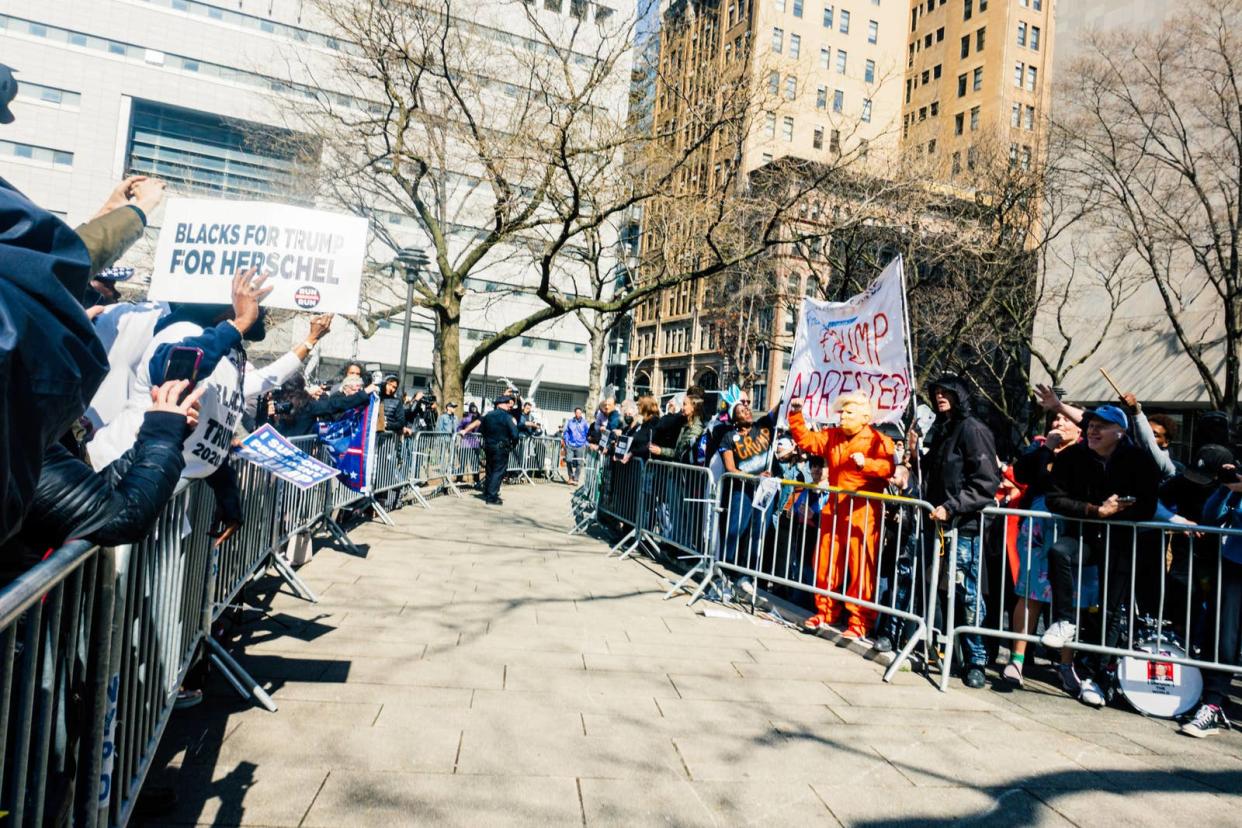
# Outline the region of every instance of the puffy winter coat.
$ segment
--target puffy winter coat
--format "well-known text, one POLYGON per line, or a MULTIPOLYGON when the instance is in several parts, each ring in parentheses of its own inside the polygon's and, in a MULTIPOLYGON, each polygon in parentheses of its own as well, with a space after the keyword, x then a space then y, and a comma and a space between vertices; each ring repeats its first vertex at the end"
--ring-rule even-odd
POLYGON ((986 425, 972 414, 969 389, 957 376, 945 375, 929 386, 929 391, 939 388, 951 393, 956 399, 950 412, 938 415, 924 464, 925 498, 934 506, 943 506, 956 527, 963 535, 976 535, 979 528, 979 511, 994 503, 994 495, 1000 483, 994 439, 986 425))

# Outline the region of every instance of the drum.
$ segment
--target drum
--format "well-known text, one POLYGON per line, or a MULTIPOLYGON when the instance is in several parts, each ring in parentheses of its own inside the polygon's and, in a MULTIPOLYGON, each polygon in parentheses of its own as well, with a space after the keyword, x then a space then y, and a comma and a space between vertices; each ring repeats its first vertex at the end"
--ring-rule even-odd
MULTIPOLYGON (((1197 668, 1166 661, 1150 660, 1127 656, 1120 659, 1117 668, 1118 688, 1131 706, 1140 714, 1163 718, 1174 718, 1191 709, 1199 700, 1203 687, 1201 671, 1197 668)), ((1156 635, 1149 635, 1139 640, 1134 650, 1178 658, 1186 658, 1186 651, 1167 635, 1160 641, 1158 651, 1156 635)))

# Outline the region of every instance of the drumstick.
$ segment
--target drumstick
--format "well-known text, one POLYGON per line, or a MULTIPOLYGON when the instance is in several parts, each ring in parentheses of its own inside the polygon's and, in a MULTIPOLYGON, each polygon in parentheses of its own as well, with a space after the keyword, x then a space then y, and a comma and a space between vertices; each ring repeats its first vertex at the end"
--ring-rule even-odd
POLYGON ((1105 368, 1101 367, 1100 366, 1099 371, 1117 394, 1118 398, 1124 400, 1125 394, 1111 377, 1105 368))

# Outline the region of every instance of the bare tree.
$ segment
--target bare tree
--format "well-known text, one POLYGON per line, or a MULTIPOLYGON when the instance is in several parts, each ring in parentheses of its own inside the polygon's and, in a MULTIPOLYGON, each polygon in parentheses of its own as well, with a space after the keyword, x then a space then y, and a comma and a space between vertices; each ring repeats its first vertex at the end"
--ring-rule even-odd
POLYGON ((1088 217, 1096 236, 1132 256, 1156 292, 1174 336, 1197 370, 1213 406, 1232 415, 1238 411, 1242 323, 1242 43, 1242 0, 1191 0, 1159 30, 1097 32, 1089 38, 1090 55, 1076 62, 1057 126, 1074 148, 1073 163, 1083 194, 1095 207, 1088 217))
MULTIPOLYGON (((421 5, 380 0, 324 0, 318 8, 342 46, 329 66, 295 54, 291 74, 310 75, 333 93, 306 95, 285 112, 287 122, 320 144, 319 197, 369 218, 379 246, 364 286, 364 314, 356 322, 368 336, 382 320, 405 313, 404 285, 386 270, 387 260, 405 245, 428 246, 432 264, 415 287, 415 307, 435 327, 434 386, 444 399, 460 399, 470 373, 503 344, 571 318, 609 320, 669 286, 708 276, 755 256, 774 240, 763 230, 739 244, 730 234, 742 214, 754 221, 754 201, 726 192, 687 207, 679 189, 700 146, 741 133, 751 112, 746 87, 692 104, 678 132, 693 136, 670 151, 667 131, 642 129, 626 112, 635 17, 590 15, 587 3, 553 22, 518 0, 486 13, 445 0, 421 5), (679 217, 681 237, 646 247, 639 267, 643 277, 622 285, 610 280, 619 226, 635 208, 660 212, 679 217), (495 330, 482 331, 468 354, 461 349, 463 311, 478 305, 497 283, 509 300, 495 330)), ((783 205, 765 204, 772 228, 783 205)))

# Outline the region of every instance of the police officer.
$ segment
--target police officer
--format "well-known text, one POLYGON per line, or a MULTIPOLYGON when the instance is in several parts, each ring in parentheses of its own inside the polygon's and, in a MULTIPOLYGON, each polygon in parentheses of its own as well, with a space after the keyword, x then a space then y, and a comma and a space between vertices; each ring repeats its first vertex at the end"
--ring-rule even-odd
POLYGON ((483 417, 479 431, 481 436, 486 459, 486 474, 483 497, 485 503, 498 505, 502 503, 499 493, 503 477, 506 471, 510 451, 518 439, 518 429, 512 414, 516 402, 514 398, 506 395, 494 400, 494 409, 483 417))

